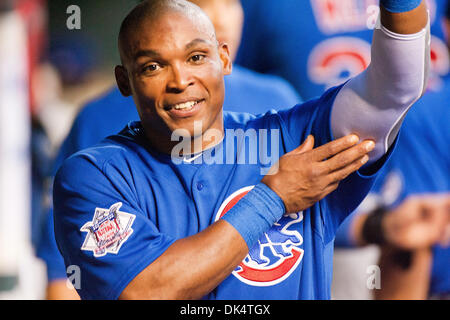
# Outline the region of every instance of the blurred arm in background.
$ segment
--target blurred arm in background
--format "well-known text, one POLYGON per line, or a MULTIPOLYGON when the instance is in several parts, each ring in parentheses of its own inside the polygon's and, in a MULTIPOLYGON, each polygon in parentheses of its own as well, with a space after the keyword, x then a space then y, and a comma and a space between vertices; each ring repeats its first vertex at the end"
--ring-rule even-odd
POLYGON ((445 146, 450 138, 447 122, 449 117, 448 101, 450 94, 450 80, 439 92, 428 92, 405 119, 404 125, 399 137, 397 148, 385 169, 377 180, 374 188, 360 208, 347 219, 339 229, 336 240, 336 247, 359 247, 371 244, 378 245, 381 250, 379 265, 381 269, 381 289, 374 292, 377 299, 424 299, 434 296, 444 296, 450 294, 450 271, 448 267, 448 259, 450 255, 449 238, 450 214, 449 210, 450 196, 450 152, 445 146), (433 107, 433 112, 428 111, 433 107))

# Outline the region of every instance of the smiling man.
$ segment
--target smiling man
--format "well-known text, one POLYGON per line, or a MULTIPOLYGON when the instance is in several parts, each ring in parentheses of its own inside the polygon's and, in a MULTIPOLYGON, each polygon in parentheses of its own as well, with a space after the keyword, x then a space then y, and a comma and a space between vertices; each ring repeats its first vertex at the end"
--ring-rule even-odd
POLYGON ((122 65, 116 67, 116 79, 123 96, 133 96, 141 121, 131 123, 117 135, 107 138, 99 145, 79 152, 65 161, 55 178, 54 191, 55 232, 58 245, 67 266, 78 265, 81 271, 80 297, 88 299, 326 299, 330 297, 333 243, 337 227, 369 191, 376 173, 392 150, 403 116, 424 91, 429 56, 426 6, 420 1, 383 1, 381 21, 383 26, 374 32, 373 63, 366 72, 342 85, 331 89, 319 98, 283 111, 271 111, 261 116, 223 112, 224 76, 232 72, 228 44, 217 41, 211 21, 196 5, 182 0, 153 0, 137 5, 122 23, 119 40, 122 65), (256 142, 258 154, 277 154, 278 163, 248 162, 246 148, 256 142), (176 132, 191 144, 191 154, 172 152, 180 141, 172 138, 176 132), (270 170, 266 176, 260 175, 263 166, 270 170), (225 163, 209 160, 225 157, 225 163), (238 142, 230 144, 230 134, 238 142))
POLYGON ((119 87, 125 96, 133 95, 143 127, 152 128, 147 136, 151 144, 159 150, 169 154, 175 144, 166 141, 176 129, 186 129, 194 137, 194 121, 201 122, 205 131, 212 128, 223 131, 224 75, 231 74, 231 61, 227 44, 218 45, 213 26, 206 14, 193 5, 167 4, 162 2, 153 6, 154 10, 135 11, 125 18, 119 36, 119 49, 123 65, 115 68, 119 87), (167 19, 159 19, 162 15, 167 19), (151 32, 141 32, 147 29, 151 32))
MULTIPOLYGON (((128 122, 139 119, 135 105, 131 97, 124 97, 116 85, 104 94, 95 99, 82 108, 75 119, 68 135, 64 141, 54 162, 52 173, 54 174, 65 159, 76 152, 96 144, 105 138, 122 130, 128 122)), ((272 108, 281 109, 300 103, 301 99, 290 84, 286 80, 272 75, 260 74, 234 64, 232 74, 225 78, 225 97, 223 105, 224 110, 261 114, 272 108)), ((244 15, 240 0, 196 0, 190 1, 202 8, 209 17, 215 28, 217 40, 225 42, 229 45, 231 59, 235 58, 240 42, 244 15)), ((47 299, 61 299, 79 295, 66 287, 67 274, 63 259, 58 250, 54 239, 53 208, 50 207, 45 217, 46 221, 37 249, 37 256, 45 261, 48 274, 47 299)))

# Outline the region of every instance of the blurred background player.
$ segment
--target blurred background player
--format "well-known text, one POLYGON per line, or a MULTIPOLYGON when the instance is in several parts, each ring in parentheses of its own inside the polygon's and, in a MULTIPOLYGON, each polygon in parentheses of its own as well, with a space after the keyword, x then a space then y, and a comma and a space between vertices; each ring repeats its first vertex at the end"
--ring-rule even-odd
POLYGON ((41 261, 36 259, 33 252, 39 235, 42 212, 42 196, 50 156, 48 150, 49 139, 39 116, 40 109, 39 94, 35 81, 45 49, 46 40, 46 0, 11 0, 0 2, 0 36, 2 40, 0 47, 0 164, 0 247, 0 299, 36 299, 42 295, 43 279, 39 276, 45 268, 41 261))
MULTIPOLYGON (((380 257, 373 261, 381 268, 381 286, 372 292, 377 299, 409 299, 450 298, 450 249, 449 245, 450 207, 450 153, 448 148, 442 148, 450 138, 450 133, 448 129, 450 89, 450 81, 447 81, 441 92, 429 92, 414 106, 418 107, 406 117, 399 139, 397 148, 379 177, 373 189, 360 208, 341 225, 336 238, 335 246, 349 248, 376 244, 380 249, 380 257), (432 113, 428 111, 434 109, 432 113)), ((353 293, 341 291, 350 290, 344 283, 351 280, 351 276, 344 272, 346 264, 342 261, 335 266, 336 294, 343 296, 353 293)), ((352 267, 347 265, 347 271, 352 267)))
MULTIPOLYGON (((341 83, 363 71, 370 62, 370 43, 372 39, 371 30, 375 27, 379 11, 378 0, 325 0, 291 1, 249 0, 244 2, 245 22, 242 44, 236 60, 243 65, 259 71, 276 74, 286 78, 292 83, 304 98, 310 98, 320 94, 329 87, 341 83)), ((334 282, 332 296, 339 299, 372 299, 372 293, 366 286, 368 266, 378 264, 378 249, 372 246, 359 250, 335 250, 334 282)), ((428 86, 428 92, 420 103, 422 109, 440 103, 443 110, 447 107, 443 94, 447 90, 445 82, 449 72, 449 56, 444 36, 443 19, 447 0, 427 0, 431 18, 431 50, 432 70, 428 86)), ((435 149, 437 158, 433 167, 437 178, 432 176, 428 177, 437 184, 442 182, 439 177, 448 180, 448 158, 444 159, 441 151, 435 149)), ((434 121, 428 121, 420 127, 421 133, 434 125, 434 121)), ((415 114, 410 118, 419 117, 419 110, 415 114)), ((440 123, 443 132, 447 128, 440 123)), ((440 191, 446 190, 440 186, 440 191)))
MULTIPOLYGON (((450 150, 444 146, 450 138, 450 132, 448 128, 450 92, 450 79, 447 75, 440 87, 426 93, 416 105, 414 110, 406 116, 403 128, 399 136, 398 147, 378 178, 372 191, 358 210, 343 223, 338 232, 335 246, 352 248, 370 245, 377 245, 380 251, 375 262, 379 265, 381 272, 381 287, 372 292, 375 299, 450 299, 450 250, 449 235, 450 213, 450 150), (444 212, 437 207, 442 203, 448 207, 444 212)), ((335 273, 336 295, 346 296, 353 293, 343 292, 352 288, 344 283, 351 281, 345 270, 352 267, 340 259, 335 273)), ((441 25, 449 25, 450 13, 447 9, 447 16, 441 25)), ((354 296, 362 292, 355 286, 354 296)), ((441 13, 445 13, 445 7, 441 6, 441 13)))
MULTIPOLYGON (((323 94, 325 89, 341 83, 362 72, 370 64, 370 44, 372 40, 372 30, 375 26, 379 11, 378 0, 317 0, 295 1, 247 0, 243 2, 245 17, 243 40, 237 56, 237 63, 256 71, 278 75, 290 81, 305 100, 323 94)), ((445 0, 428 0, 427 4, 431 14, 432 52, 431 56, 433 73, 429 82, 430 87, 438 87, 441 82, 439 77, 448 73, 449 65, 448 54, 443 37, 441 21, 445 0)))
MULTIPOLYGON (((82 149, 92 146, 108 136, 117 133, 126 126, 128 122, 139 119, 132 97, 124 98, 115 86, 105 94, 86 105, 77 116, 70 131, 59 152, 54 167, 54 173, 65 158, 82 149)), ((285 80, 277 76, 260 74, 234 64, 232 74, 224 78, 226 92, 224 104, 224 109, 228 111, 242 111, 255 114, 263 113, 272 108, 280 109, 290 107, 302 102, 294 88, 285 80)), ((243 20, 243 10, 239 0, 191 0, 206 12, 211 19, 216 30, 218 41, 229 43, 231 59, 235 58, 241 39, 243 20)), ((49 284, 47 288, 47 299, 68 299, 76 297, 75 291, 66 286, 67 275, 63 260, 58 251, 54 238, 52 213, 50 212, 47 217, 42 239, 39 246, 38 256, 46 262, 49 284)))

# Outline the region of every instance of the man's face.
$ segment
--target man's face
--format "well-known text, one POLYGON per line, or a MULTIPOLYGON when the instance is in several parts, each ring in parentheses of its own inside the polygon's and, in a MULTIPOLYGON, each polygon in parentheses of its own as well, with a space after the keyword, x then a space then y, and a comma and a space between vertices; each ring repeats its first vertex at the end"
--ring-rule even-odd
POLYGON ((233 61, 236 56, 241 40, 244 16, 242 6, 240 0, 189 0, 199 6, 209 17, 214 25, 216 32, 217 38, 220 43, 224 42, 228 44, 230 48, 230 54, 233 61))
POLYGON ((123 76, 118 76, 118 83, 123 93, 128 90, 132 94, 147 136, 167 138, 177 129, 185 129, 194 138, 194 122, 200 123, 204 132, 208 129, 214 129, 223 130, 222 109, 224 98, 224 83, 223 76, 231 72, 231 64, 227 45, 219 46, 214 36, 214 31, 209 22, 193 18, 177 12, 167 12, 157 18, 143 24, 137 33, 130 35, 127 57, 125 64, 129 88, 123 84, 123 76))

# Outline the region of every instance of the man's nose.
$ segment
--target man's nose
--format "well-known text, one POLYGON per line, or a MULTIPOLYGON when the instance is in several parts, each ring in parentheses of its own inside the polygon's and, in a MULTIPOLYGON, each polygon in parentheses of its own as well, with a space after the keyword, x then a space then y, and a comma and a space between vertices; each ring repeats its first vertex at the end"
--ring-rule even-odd
POLYGON ((181 92, 194 83, 193 77, 191 72, 186 68, 180 65, 175 65, 170 68, 171 69, 168 81, 167 82, 167 92, 181 92))

